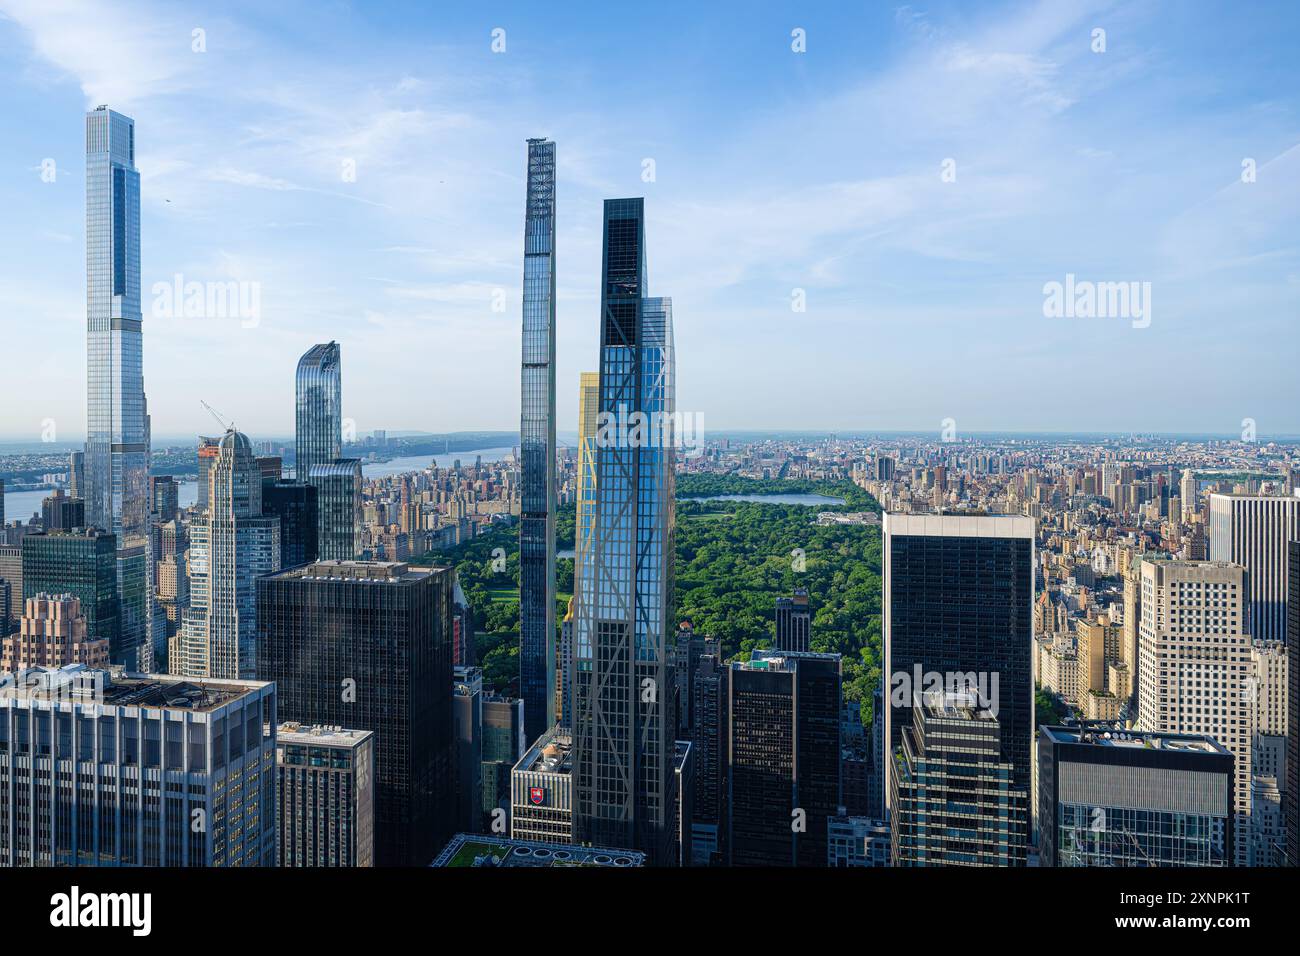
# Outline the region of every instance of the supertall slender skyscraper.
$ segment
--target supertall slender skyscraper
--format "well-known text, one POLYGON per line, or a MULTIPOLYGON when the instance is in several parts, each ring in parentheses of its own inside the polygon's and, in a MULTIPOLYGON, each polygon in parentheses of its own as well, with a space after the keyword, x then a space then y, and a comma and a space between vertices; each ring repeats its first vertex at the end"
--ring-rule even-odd
POLYGON ((147 670, 152 666, 149 626, 151 596, 147 587, 136 586, 148 528, 149 423, 142 374, 142 322, 140 280, 140 185, 135 163, 134 120, 100 105, 86 115, 87 387, 87 436, 84 458, 86 522, 116 534, 119 548, 120 636, 113 660, 136 670, 147 670))
POLYGON ((674 863, 671 827, 674 744, 669 640, 673 625, 674 453, 671 422, 675 406, 674 364, 671 301, 647 297, 642 198, 607 200, 604 206, 599 422, 597 427, 596 496, 590 568, 583 573, 577 601, 575 644, 575 840, 599 845, 631 847, 646 851, 653 863, 674 863))
POLYGON ((118 535, 118 540, 147 533, 148 497, 148 430, 142 371, 142 318, 140 298, 140 185, 135 163, 134 121, 101 105, 86 115, 87 390, 87 436, 84 461, 86 521, 118 535))
POLYGON ((555 428, 555 143, 544 139, 528 140, 528 178, 526 207, 522 323, 521 424, 520 624, 520 694, 524 701, 526 737, 530 742, 549 729, 554 719, 555 679, 555 473, 556 441, 555 428))
POLYGON ((298 481, 309 482, 312 465, 328 463, 342 456, 341 381, 341 352, 337 342, 313 345, 299 360, 296 376, 296 476, 298 481))

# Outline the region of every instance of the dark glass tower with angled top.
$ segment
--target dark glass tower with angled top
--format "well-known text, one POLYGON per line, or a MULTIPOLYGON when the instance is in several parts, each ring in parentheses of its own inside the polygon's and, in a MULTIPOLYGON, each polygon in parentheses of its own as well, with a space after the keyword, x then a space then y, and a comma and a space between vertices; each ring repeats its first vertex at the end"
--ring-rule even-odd
POLYGON ((341 354, 338 343, 332 342, 312 346, 302 357, 297 365, 296 382, 296 476, 299 481, 309 482, 312 466, 331 462, 342 456, 341 386, 341 354))
POLYGON ((521 405, 520 646, 520 694, 524 701, 526 738, 530 743, 548 730, 554 718, 555 664, 553 649, 555 638, 555 429, 555 143, 542 139, 528 140, 528 180, 526 205, 522 331, 521 405))
POLYGON ((670 428, 661 440, 638 440, 635 427, 619 428, 637 412, 663 420, 675 407, 673 336, 670 299, 647 298, 642 199, 606 200, 604 208, 600 376, 596 461, 596 498, 590 559, 578 585, 575 642, 575 838, 578 842, 639 849, 658 865, 675 863, 670 827, 674 752, 669 639, 673 619, 674 453, 670 428))

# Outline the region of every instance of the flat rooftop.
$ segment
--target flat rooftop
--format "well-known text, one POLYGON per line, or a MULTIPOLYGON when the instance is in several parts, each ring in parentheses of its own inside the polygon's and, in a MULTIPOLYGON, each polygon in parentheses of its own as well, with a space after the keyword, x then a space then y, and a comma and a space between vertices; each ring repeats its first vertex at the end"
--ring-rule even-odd
POLYGON ((1125 729, 1115 724, 1103 723, 1087 723, 1076 726, 1042 726, 1041 731, 1057 742, 1113 748, 1146 749, 1226 755, 1230 752, 1212 737, 1205 735, 1156 733, 1125 729))
POLYGON ((448 568, 433 566, 413 566, 406 562, 387 561, 328 560, 314 562, 303 566, 280 572, 272 577, 321 581, 346 580, 397 583, 420 580, 434 574, 447 572, 448 568))
POLYGON ((168 710, 211 711, 266 686, 266 682, 180 679, 170 675, 118 674, 72 665, 64 668, 33 668, 14 674, 0 674, 0 700, 83 700, 107 705, 147 707, 168 710))
POLYGON ((326 725, 305 725, 299 722, 289 721, 280 724, 277 729, 277 743, 352 748, 372 735, 372 731, 351 729, 326 725))
POLYGON ((557 727, 537 740, 515 767, 520 772, 538 772, 560 774, 570 774, 572 770, 572 738, 567 729, 557 727))

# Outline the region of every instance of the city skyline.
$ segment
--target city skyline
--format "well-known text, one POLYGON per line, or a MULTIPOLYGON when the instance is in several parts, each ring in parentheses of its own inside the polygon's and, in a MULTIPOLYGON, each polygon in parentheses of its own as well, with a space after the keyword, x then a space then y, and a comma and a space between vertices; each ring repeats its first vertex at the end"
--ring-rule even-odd
POLYGON ((83 176, 75 114, 105 103, 141 123, 142 307, 154 434, 204 431, 204 397, 254 435, 292 430, 288 363, 312 343, 334 337, 350 351, 349 417, 360 434, 382 429, 507 428, 517 414, 517 205, 525 185, 516 159, 521 141, 543 134, 566 142, 556 170, 567 211, 558 223, 557 372, 560 426, 577 421, 573 380, 598 357, 586 329, 597 310, 599 202, 612 196, 642 195, 661 250, 650 269, 699 320, 684 332, 680 406, 704 415, 708 428, 936 429, 949 417, 965 431, 1236 432, 1251 417, 1262 435, 1300 434, 1296 384, 1274 339, 1286 333, 1300 289, 1284 226, 1296 213, 1293 73, 1275 25, 1295 11, 1245 19, 1202 5, 996 4, 973 14, 950 4, 827 15, 694 13, 689 29, 649 24, 646 51, 692 69, 650 91, 621 80, 593 93, 589 79, 608 71, 604 40, 627 25, 504 12, 493 22, 454 12, 437 35, 372 36, 395 12, 314 14, 313 43, 282 60, 294 17, 265 22, 239 7, 224 17, 131 4, 88 11, 76 25, 9 0, 0 5, 0 78, 20 91, 15 136, 0 152, 28 174, 0 185, 16 221, 42 225, 0 240, 13 272, 0 286, 24 316, 11 341, 49 385, 38 402, 0 394, 0 436, 38 441, 51 421, 58 439, 84 431, 77 338, 83 176), (1119 319, 1045 318, 1045 284, 1079 281, 1152 283, 1150 325, 1119 319), (166 318, 175 278, 256 284, 257 316, 166 318), (387 383, 423 368, 440 355, 438 385, 472 403, 437 399, 394 410, 387 383), (332 59, 333 43, 350 30, 365 33, 367 53, 332 59), (632 133, 618 114, 628 96, 658 123, 632 133), (1038 385, 1072 368, 1092 400, 1038 385), (1135 376, 1136 368, 1168 369, 1194 391, 1135 376), (531 80, 543 69, 554 88, 544 102, 531 80), (283 60, 292 70, 276 83, 262 72, 283 60), (1106 151, 1089 144, 1087 129, 1105 130, 1106 151), (245 371, 237 390, 225 375, 228 365, 245 371), (610 123, 623 135, 597 138, 592 131, 610 123), (347 83, 357 71, 370 77, 358 93, 347 83), (1107 30, 1104 52, 1093 51, 1097 26, 1107 30), (908 370, 931 370, 922 389, 908 370))

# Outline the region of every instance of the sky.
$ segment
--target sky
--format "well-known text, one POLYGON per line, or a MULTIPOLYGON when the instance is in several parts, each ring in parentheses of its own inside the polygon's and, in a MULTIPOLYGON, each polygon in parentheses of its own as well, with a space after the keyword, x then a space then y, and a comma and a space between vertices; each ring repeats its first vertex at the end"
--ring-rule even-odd
POLYGON ((84 111, 103 103, 134 118, 141 183, 145 384, 156 438, 212 431, 202 399, 253 436, 292 434, 294 365, 312 342, 341 342, 344 412, 358 431, 518 429, 525 139, 543 135, 557 141, 557 384, 560 429, 575 428, 579 372, 597 368, 601 200, 645 196, 650 294, 673 297, 679 404, 711 429, 920 429, 1063 431, 1236 433, 1250 417, 1261 436, 1300 434, 1300 42, 1300 5, 1292 3, 1090 2, 511 4, 0 1, 0 439, 85 434, 84 111), (1046 315, 1049 283, 1137 283, 1146 317, 1046 315), (257 315, 166 315, 175 276, 207 289, 232 280, 257 297, 257 315))

